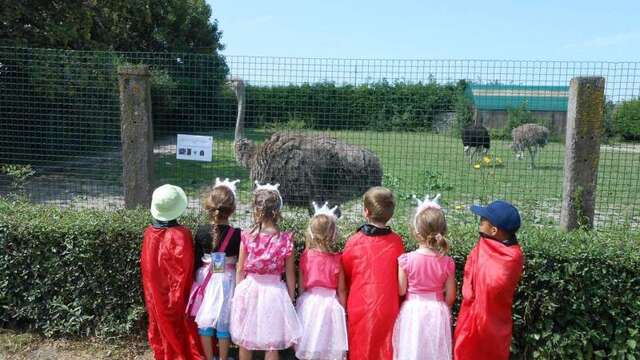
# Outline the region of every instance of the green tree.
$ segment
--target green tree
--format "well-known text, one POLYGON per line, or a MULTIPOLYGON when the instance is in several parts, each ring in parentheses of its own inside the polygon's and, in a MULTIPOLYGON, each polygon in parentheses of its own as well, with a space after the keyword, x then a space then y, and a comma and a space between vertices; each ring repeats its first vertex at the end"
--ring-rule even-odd
POLYGON ((624 101, 614 112, 614 121, 617 132, 626 140, 640 140, 640 99, 624 101))
POLYGON ((504 129, 503 137, 508 140, 511 136, 511 131, 515 128, 521 125, 528 123, 534 123, 548 127, 548 124, 545 123, 545 119, 535 116, 528 108, 528 104, 525 99, 519 106, 512 108, 507 108, 507 125, 504 129))
POLYGON ((124 51, 183 52, 216 53, 224 48, 220 42, 221 34, 216 20, 210 21, 211 9, 204 0, 23 0, 4 2, 0 9, 0 44, 11 46, 51 48, 77 50, 117 50, 124 51))
POLYGON ((473 123, 473 104, 471 100, 466 96, 465 92, 469 84, 464 80, 459 80, 456 86, 456 93, 457 91, 456 99, 454 104, 455 108, 455 129, 459 135, 463 128, 467 127, 473 123))
POLYGON ((603 105, 604 123, 603 142, 607 143, 616 136, 616 131, 614 121, 614 117, 615 103, 611 100, 607 100, 605 96, 605 101, 603 105))

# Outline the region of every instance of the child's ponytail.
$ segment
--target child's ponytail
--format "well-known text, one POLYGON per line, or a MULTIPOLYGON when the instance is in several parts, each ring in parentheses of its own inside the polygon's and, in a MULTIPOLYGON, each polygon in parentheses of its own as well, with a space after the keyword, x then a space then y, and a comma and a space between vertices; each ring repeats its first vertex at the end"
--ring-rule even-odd
POLYGON ((423 210, 415 216, 415 225, 410 223, 410 227, 412 234, 419 242, 424 244, 431 249, 443 255, 447 253, 450 247, 450 246, 447 236, 447 226, 445 217, 442 209, 428 208, 423 210))
POLYGON ((212 189, 207 195, 204 202, 204 208, 207 212, 211 226, 212 250, 216 248, 220 241, 221 235, 221 229, 219 224, 226 222, 235 210, 235 197, 232 191, 227 187, 223 186, 219 186, 212 189))
POLYGON ((448 240, 446 236, 440 233, 431 234, 427 235, 427 246, 437 252, 444 255, 449 251, 450 246, 448 240))
POLYGON ((259 233, 262 228, 262 223, 265 221, 270 221, 277 225, 277 224, 281 219, 281 206, 279 194, 274 191, 262 189, 254 191, 254 197, 252 207, 254 224, 251 230, 251 232, 259 233))

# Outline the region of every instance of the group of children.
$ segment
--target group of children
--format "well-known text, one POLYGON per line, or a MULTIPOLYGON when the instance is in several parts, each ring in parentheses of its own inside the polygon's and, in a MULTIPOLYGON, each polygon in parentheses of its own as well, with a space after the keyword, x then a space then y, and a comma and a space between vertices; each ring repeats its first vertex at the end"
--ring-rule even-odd
POLYGON ((452 342, 450 310, 456 298, 455 263, 447 254, 449 248, 446 219, 437 198, 421 200, 408 222, 412 237, 420 244, 417 250, 405 254, 402 239, 388 225, 396 206, 392 192, 384 187, 373 187, 364 194, 364 224, 347 240, 342 254, 331 251, 338 236, 336 209, 317 205, 305 232, 305 250, 300 254, 297 293, 293 233, 279 229, 283 204, 277 185, 255 185, 252 207, 253 225, 244 231, 233 227, 228 222, 236 207, 236 182, 217 180, 203 202, 210 222, 199 226, 193 243, 190 231, 175 221, 187 207, 186 195, 178 186, 164 185, 154 191, 151 206, 153 222, 145 231, 141 260, 142 278, 149 322, 148 337, 156 359, 197 359, 214 357, 213 337, 217 338, 219 359, 227 359, 231 342, 238 344, 240 359, 250 359, 253 350, 266 351, 266 359, 278 359, 278 350, 294 347, 298 359, 409 359, 508 359, 511 336, 511 307, 514 293, 522 271, 523 256, 515 235, 520 226, 520 215, 511 204, 499 200, 486 207, 472 206, 471 211, 480 217, 480 239, 470 254, 465 265, 461 308, 452 342))

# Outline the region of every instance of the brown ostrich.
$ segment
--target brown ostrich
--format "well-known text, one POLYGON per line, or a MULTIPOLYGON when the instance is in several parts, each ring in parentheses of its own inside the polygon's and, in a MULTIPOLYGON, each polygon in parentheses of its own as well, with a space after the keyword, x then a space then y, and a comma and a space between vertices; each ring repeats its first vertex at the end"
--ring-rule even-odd
POLYGON ((320 202, 328 201, 333 204, 340 203, 361 195, 370 187, 380 185, 383 173, 378 156, 371 151, 327 136, 285 132, 276 132, 261 144, 256 144, 244 136, 245 92, 244 80, 237 78, 231 78, 228 83, 237 97, 238 105, 234 144, 236 162, 250 171, 251 181, 279 183, 281 194, 285 203, 309 207, 312 201, 320 202))
POLYGON ((524 151, 527 150, 530 156, 530 163, 529 168, 531 169, 535 168, 535 158, 539 151, 548 143, 549 131, 546 127, 536 124, 528 123, 518 126, 512 130, 512 142, 511 146, 516 154, 516 159, 520 160, 524 158, 524 151))

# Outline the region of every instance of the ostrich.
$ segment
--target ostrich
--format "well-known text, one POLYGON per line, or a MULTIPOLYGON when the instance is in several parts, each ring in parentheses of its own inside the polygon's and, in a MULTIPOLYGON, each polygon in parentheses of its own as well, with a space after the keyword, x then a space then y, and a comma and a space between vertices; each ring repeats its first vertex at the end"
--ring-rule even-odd
POLYGON ((237 97, 238 105, 234 143, 236 162, 249 170, 252 181, 280 183, 280 191, 284 201, 289 204, 307 206, 313 201, 328 201, 332 203, 340 203, 363 193, 370 187, 380 185, 383 172, 377 155, 366 149, 325 136, 283 132, 277 132, 258 146, 244 136, 245 85, 243 79, 231 78, 228 83, 237 97))
POLYGON ((476 154, 480 153, 484 154, 488 153, 490 146, 490 138, 488 130, 483 126, 477 123, 462 129, 462 140, 465 154, 470 154, 470 160, 472 161, 476 154))
POLYGON ((512 130, 512 142, 511 147, 516 154, 516 159, 523 159, 525 148, 530 153, 530 169, 535 168, 535 158, 539 150, 543 148, 548 141, 549 131, 546 127, 537 124, 529 123, 517 127, 512 130))

